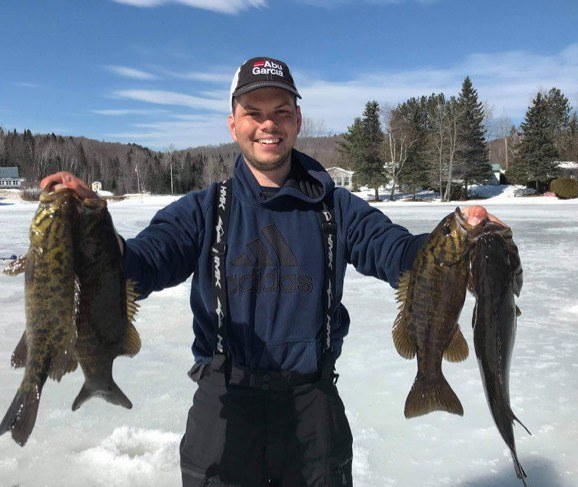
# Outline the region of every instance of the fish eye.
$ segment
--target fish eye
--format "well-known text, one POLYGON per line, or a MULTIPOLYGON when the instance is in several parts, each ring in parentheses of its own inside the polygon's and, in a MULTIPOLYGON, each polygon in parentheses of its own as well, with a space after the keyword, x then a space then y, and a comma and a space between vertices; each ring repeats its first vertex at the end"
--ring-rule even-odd
POLYGON ((446 226, 442 227, 442 234, 446 236, 447 236, 451 234, 451 230, 449 226, 446 226))

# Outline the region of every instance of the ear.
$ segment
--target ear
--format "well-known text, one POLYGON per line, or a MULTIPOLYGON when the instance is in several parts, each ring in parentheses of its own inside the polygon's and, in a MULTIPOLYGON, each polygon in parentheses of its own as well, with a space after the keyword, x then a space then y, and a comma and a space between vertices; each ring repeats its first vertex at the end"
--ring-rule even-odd
POLYGON ((234 114, 230 113, 228 117, 228 127, 233 140, 233 141, 237 142, 237 138, 235 128, 235 123, 234 114))
POLYGON ((299 134, 301 129, 302 121, 302 116, 300 108, 300 106, 296 106, 297 116, 297 125, 298 127, 297 134, 299 134))

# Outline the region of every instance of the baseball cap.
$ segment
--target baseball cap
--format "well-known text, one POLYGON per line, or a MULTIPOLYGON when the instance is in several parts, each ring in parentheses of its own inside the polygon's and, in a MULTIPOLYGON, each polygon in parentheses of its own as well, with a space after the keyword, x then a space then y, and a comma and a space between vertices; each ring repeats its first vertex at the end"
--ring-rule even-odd
POLYGON ((276 87, 284 89, 294 94, 296 97, 301 98, 295 86, 293 78, 288 67, 284 62, 268 57, 254 57, 243 63, 237 70, 232 81, 230 93, 232 102, 233 98, 244 94, 256 89, 266 87, 276 87))

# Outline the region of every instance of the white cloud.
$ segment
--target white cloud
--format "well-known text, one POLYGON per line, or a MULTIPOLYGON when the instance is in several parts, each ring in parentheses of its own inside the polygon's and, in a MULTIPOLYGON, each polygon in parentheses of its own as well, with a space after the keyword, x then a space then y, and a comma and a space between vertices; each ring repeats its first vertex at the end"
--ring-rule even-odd
POLYGON ((18 86, 26 88, 33 88, 31 89, 39 88, 41 85, 37 83, 29 82, 14 82, 15 85, 18 86))
POLYGON ((167 113, 166 110, 158 109, 159 110, 136 109, 100 109, 96 110, 92 110, 92 112, 98 114, 108 116, 117 116, 140 115, 156 115, 160 114, 167 113))
POLYGON ((161 121, 149 124, 137 124, 133 125, 134 130, 105 134, 107 137, 130 142, 136 142, 151 148, 161 150, 171 144, 180 149, 205 145, 215 145, 231 141, 227 126, 227 121, 224 115, 213 114, 201 116, 176 116, 177 120, 161 121))
POLYGON ((220 112, 227 112, 228 108, 228 103, 226 97, 218 98, 204 98, 185 94, 162 90, 120 90, 113 93, 115 97, 129 99, 148 103, 172 106, 179 106, 202 110, 206 110, 220 112))
MULTIPOLYGON (((304 116, 322 122, 330 133, 344 132, 357 116, 361 115, 367 101, 376 100, 381 104, 394 106, 410 98, 442 92, 448 96, 458 95, 465 76, 470 76, 480 100, 492 108, 494 117, 509 117, 516 124, 522 121, 529 105, 538 91, 558 87, 574 104, 578 94, 578 43, 552 55, 541 55, 526 51, 511 51, 473 54, 454 64, 446 67, 421 66, 411 70, 383 70, 368 72, 346 81, 336 81, 301 71, 298 64, 292 67, 293 74, 303 98, 300 102, 304 116)), ((171 143, 178 147, 230 142, 225 122, 229 108, 228 99, 229 76, 195 71, 181 74, 193 78, 215 82, 215 91, 196 91, 196 96, 165 90, 125 90, 114 92, 115 97, 147 104, 186 107, 179 115, 171 115, 172 119, 140 127, 136 130, 122 135, 143 144, 162 148, 171 143)))
POLYGON ((120 76, 133 79, 144 80, 152 80, 158 78, 154 74, 137 69, 132 68, 123 66, 107 66, 108 70, 120 76))
POLYGON ((211 72, 189 71, 185 72, 167 71, 166 73, 171 76, 178 79, 197 81, 220 84, 221 83, 230 83, 233 77, 233 74, 227 70, 216 72, 211 72))
POLYGON ((225 14, 236 14, 244 10, 251 8, 256 8, 265 7, 267 3, 266 0, 111 0, 115 2, 137 7, 148 8, 160 6, 173 3, 181 4, 195 8, 203 9, 225 14))
POLYGON ((469 56, 459 63, 445 68, 422 67, 404 71, 377 71, 343 82, 309 78, 296 67, 293 73, 303 99, 301 103, 304 115, 324 121, 330 130, 337 132, 345 131, 355 117, 362 115, 366 101, 375 100, 383 104, 395 105, 410 98, 442 92, 448 95, 458 95, 465 75, 470 77, 478 93, 479 100, 486 102, 493 108, 495 116, 509 116, 517 123, 523 119, 529 105, 538 91, 557 87, 572 101, 578 93, 578 43, 550 56, 540 55, 525 51, 510 51, 488 54, 476 54, 469 56))

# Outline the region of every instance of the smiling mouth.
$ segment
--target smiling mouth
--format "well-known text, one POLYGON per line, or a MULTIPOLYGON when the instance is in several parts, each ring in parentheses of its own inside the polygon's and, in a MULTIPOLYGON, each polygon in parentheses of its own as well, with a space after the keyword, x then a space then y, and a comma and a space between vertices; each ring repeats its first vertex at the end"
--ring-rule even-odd
POLYGON ((282 139, 278 138, 265 138, 263 139, 259 139, 256 141, 260 144, 265 145, 276 145, 280 143, 282 139))

